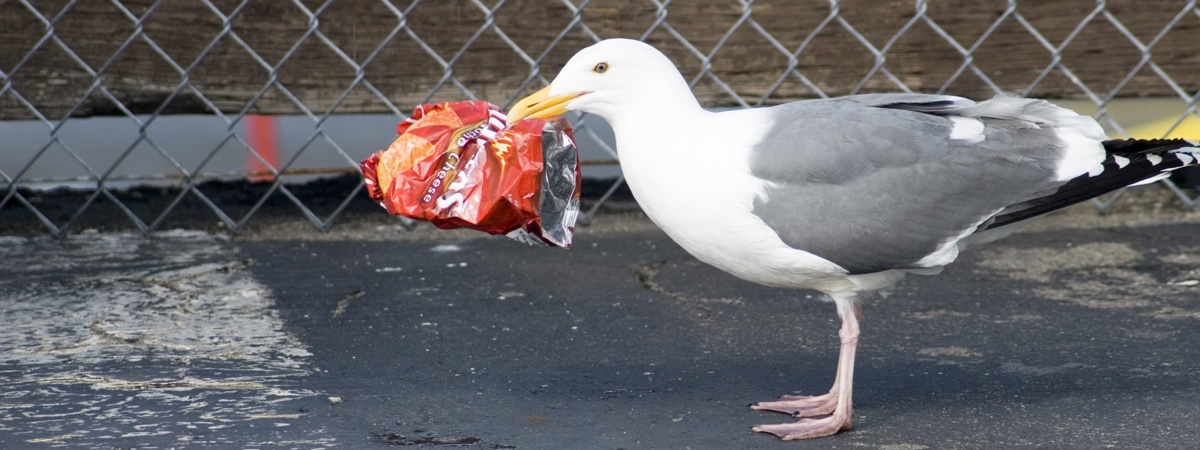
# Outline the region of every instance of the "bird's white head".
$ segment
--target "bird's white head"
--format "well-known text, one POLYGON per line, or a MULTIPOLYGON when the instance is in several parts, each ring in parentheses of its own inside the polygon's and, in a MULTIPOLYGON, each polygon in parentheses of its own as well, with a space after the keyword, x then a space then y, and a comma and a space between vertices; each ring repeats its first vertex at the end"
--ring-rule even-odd
POLYGON ((569 111, 577 111, 595 114, 612 123, 620 115, 628 116, 633 111, 651 112, 667 105, 677 108, 693 106, 700 108, 686 82, 672 62, 657 49, 643 42, 627 39, 608 39, 581 50, 569 60, 551 84, 540 91, 517 102, 509 112, 509 120, 514 121, 526 118, 550 118, 560 116, 569 111))

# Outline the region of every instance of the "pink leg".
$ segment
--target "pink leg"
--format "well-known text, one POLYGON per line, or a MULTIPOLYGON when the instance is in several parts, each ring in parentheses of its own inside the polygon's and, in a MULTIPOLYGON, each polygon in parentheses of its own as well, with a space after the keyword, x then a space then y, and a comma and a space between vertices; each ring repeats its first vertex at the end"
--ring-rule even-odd
MULTIPOLYGON (((751 405, 751 409, 758 410, 780 412, 798 417, 810 417, 831 414, 837 406, 840 381, 840 377, 836 377, 833 385, 827 394, 809 396, 781 395, 778 400, 761 402, 751 405)), ((842 362, 839 357, 839 368, 837 374, 841 372, 842 362)))
POLYGON ((843 307, 843 302, 839 301, 839 314, 842 318, 842 326, 839 332, 841 344, 837 372, 832 389, 828 394, 816 396, 783 396, 778 401, 762 402, 752 406, 753 409, 777 411, 795 415, 802 419, 791 423, 754 426, 754 431, 774 434, 784 440, 795 440, 833 435, 842 430, 851 428, 853 408, 852 401, 852 384, 855 354, 859 331, 858 319, 861 313, 857 306, 843 307), (810 417, 828 415, 817 419, 810 417))

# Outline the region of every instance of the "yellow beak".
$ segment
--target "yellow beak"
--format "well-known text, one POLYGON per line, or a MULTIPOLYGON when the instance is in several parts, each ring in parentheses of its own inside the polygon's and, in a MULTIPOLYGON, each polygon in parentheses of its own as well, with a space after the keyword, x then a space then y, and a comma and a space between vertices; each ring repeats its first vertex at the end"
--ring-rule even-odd
POLYGON ((550 85, 517 102, 508 113, 508 123, 514 123, 519 120, 529 118, 549 119, 564 115, 569 111, 565 108, 568 103, 586 92, 577 92, 553 96, 549 96, 550 85))

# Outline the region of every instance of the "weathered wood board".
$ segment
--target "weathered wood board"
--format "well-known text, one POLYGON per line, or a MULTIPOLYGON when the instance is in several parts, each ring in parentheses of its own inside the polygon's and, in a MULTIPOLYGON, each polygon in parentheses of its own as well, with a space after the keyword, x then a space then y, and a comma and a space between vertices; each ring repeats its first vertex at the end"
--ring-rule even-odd
MULTIPOLYGON (((629 0, 598 0, 588 3, 573 26, 574 13, 558 0, 508 1, 491 13, 466 0, 397 2, 394 12, 381 2, 334 1, 320 11, 321 2, 306 1, 314 16, 289 2, 253 1, 242 7, 236 1, 215 1, 216 10, 193 1, 124 1, 125 12, 105 0, 83 0, 63 12, 64 1, 35 1, 53 29, 19 2, 0 0, 0 82, 0 120, 137 113, 238 113, 361 113, 393 111, 383 97, 404 113, 417 103, 475 97, 503 104, 545 83, 538 76, 550 79, 571 54, 597 37, 640 37, 661 18, 653 2, 629 0), (525 53, 513 51, 506 39, 525 53)), ((775 103, 819 94, 789 71, 789 53, 808 43, 795 59, 795 70, 827 95, 898 90, 897 83, 878 70, 872 48, 886 51, 882 68, 911 90, 985 97, 994 94, 974 68, 1003 90, 1045 97, 1084 97, 1086 92, 1062 70, 1050 68, 1057 61, 1098 97, 1195 95, 1200 86, 1200 13, 1183 10, 1186 2, 1175 0, 1110 2, 1097 14, 1095 0, 1024 1, 1009 15, 1006 1, 929 0, 927 11, 903 33, 899 33, 918 13, 914 0, 842 0, 832 21, 830 3, 823 0, 755 1, 745 22, 742 7, 738 2, 672 1, 663 21, 647 38, 670 55, 689 79, 699 77, 695 90, 703 103, 713 106, 738 104, 722 83, 748 103, 775 103), (1154 44, 1148 58, 1178 86, 1173 86, 1143 62, 1143 52, 1110 18, 1144 45, 1154 44), (711 54, 711 73, 720 83, 704 75, 704 60, 676 37, 676 33, 702 55, 711 54), (955 46, 970 50, 973 67, 960 71, 967 59, 955 46), (952 45, 930 22, 955 41, 952 45), (1063 47, 1057 54, 1046 46, 1063 47)))

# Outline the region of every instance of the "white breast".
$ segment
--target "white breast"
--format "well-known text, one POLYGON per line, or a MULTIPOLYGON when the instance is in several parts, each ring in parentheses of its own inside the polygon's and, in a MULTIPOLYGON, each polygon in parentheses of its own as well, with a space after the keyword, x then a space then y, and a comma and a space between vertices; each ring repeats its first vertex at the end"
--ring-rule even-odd
POLYGON ((771 124, 762 110, 742 110, 660 120, 647 125, 647 121, 630 120, 613 123, 623 172, 635 197, 649 217, 688 252, 705 262, 746 280, 773 286, 822 288, 833 277, 844 282, 845 269, 810 253, 790 248, 760 219, 752 213, 755 197, 765 195, 766 182, 751 175, 749 165, 751 148, 765 135, 771 124))

